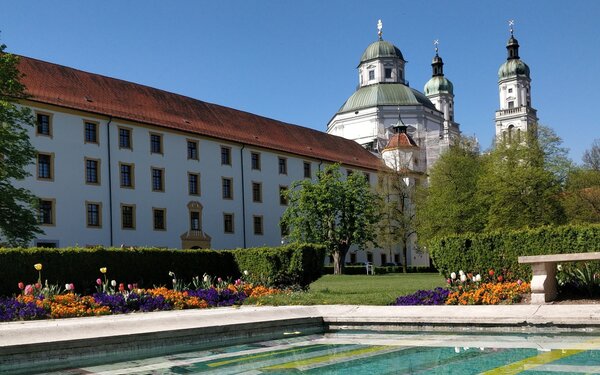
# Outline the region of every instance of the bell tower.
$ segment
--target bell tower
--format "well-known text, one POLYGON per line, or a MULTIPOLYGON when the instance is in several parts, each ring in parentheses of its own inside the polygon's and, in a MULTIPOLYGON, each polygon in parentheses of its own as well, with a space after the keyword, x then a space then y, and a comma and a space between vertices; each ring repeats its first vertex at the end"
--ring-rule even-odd
POLYGON ((531 129, 532 125, 537 122, 537 114, 531 103, 531 87, 530 68, 519 58, 519 44, 517 40, 514 36, 514 20, 509 21, 510 33, 510 37, 507 44, 507 61, 500 66, 498 73, 498 77, 500 108, 496 113, 495 117, 496 133, 496 139, 500 141, 524 140, 524 134, 531 129))

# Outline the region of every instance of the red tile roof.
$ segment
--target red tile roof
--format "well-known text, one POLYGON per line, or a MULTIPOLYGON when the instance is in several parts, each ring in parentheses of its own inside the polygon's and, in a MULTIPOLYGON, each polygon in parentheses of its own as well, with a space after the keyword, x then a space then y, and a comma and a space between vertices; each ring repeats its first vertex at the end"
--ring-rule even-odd
POLYGON ((414 140, 408 134, 404 132, 400 132, 393 135, 389 140, 387 144, 384 149, 409 148, 418 148, 418 146, 414 140))
POLYGON ((24 74, 22 81, 25 85, 32 101, 59 106, 166 128, 174 129, 219 139, 242 143, 297 155, 371 169, 378 169, 381 163, 379 159, 354 141, 315 130, 279 121, 138 84, 82 71, 75 69, 26 57, 20 56, 19 70, 24 74))

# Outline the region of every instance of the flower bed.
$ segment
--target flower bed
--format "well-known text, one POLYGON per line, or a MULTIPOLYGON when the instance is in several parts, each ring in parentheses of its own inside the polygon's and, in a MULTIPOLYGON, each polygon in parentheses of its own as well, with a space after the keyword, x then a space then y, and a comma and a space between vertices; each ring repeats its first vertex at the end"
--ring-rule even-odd
POLYGON ((470 273, 466 274, 461 270, 458 275, 452 271, 451 276, 448 280, 448 288, 437 288, 433 290, 420 290, 413 294, 399 297, 397 299, 393 305, 481 305, 511 304, 520 302, 523 295, 530 291, 530 285, 520 280, 514 281, 505 281, 506 277, 502 274, 496 275, 494 270, 490 270, 487 276, 483 278, 480 274, 474 275, 470 273))
MULTIPOLYGON (((240 305, 246 298, 278 293, 278 289, 271 288, 246 282, 241 279, 231 282, 205 275, 202 279, 196 277, 189 285, 176 278, 174 272, 169 272, 173 283, 173 288, 157 287, 150 289, 143 289, 134 284, 118 283, 107 278, 107 267, 100 268, 101 277, 96 280, 97 292, 90 295, 79 295, 74 292, 75 286, 71 283, 66 284, 63 293, 61 287, 47 283, 43 286, 41 282, 42 265, 37 263, 34 267, 38 273, 38 281, 27 285, 20 281, 17 285, 21 291, 19 295, 11 297, 0 297, 0 321, 7 321, 94 316, 139 312, 206 308, 210 307, 240 305)), ((244 271, 244 276, 248 276, 248 272, 244 271)))

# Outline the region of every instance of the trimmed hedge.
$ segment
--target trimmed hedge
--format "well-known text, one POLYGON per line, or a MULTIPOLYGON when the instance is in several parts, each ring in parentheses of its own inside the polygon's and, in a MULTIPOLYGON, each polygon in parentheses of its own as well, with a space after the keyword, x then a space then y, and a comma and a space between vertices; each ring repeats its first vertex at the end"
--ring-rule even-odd
POLYGON ((306 244, 292 244, 276 248, 265 248, 237 249, 231 251, 240 270, 248 270, 250 273, 250 281, 276 286, 285 285, 299 285, 304 287, 320 277, 323 273, 323 266, 326 253, 326 248, 320 245, 306 244))
MULTIPOLYGON (((403 271, 402 266, 375 266, 374 271, 375 275, 394 273, 402 273, 403 271)), ((366 265, 348 265, 344 267, 344 274, 349 275, 366 275, 366 265)), ((408 266, 407 269, 407 273, 421 273, 434 272, 438 271, 435 268, 426 266, 408 266)), ((334 266, 324 266, 324 274, 334 274, 334 266)))
POLYGON ((452 272, 464 271, 476 273, 485 274, 491 269, 504 272, 508 276, 514 279, 520 278, 526 280, 531 279, 531 266, 518 264, 518 256, 592 252, 600 251, 600 225, 570 225, 568 226, 549 226, 526 230, 498 231, 476 234, 472 233, 439 238, 431 242, 428 249, 431 257, 437 269, 447 277, 452 272))
POLYGON ((215 277, 230 278, 238 278, 243 270, 248 270, 251 277, 255 274, 283 285, 287 281, 305 284, 321 276, 322 269, 314 264, 317 259, 321 259, 321 268, 324 257, 324 249, 317 245, 291 244, 280 248, 256 248, 218 251, 212 250, 182 250, 147 248, 126 249, 108 248, 61 248, 57 249, 41 248, 0 248, 0 295, 11 295, 18 292, 17 284, 20 280, 26 284, 36 282, 38 274, 33 266, 37 263, 43 264, 42 281, 47 280, 51 284, 74 283, 77 292, 90 292, 95 290, 95 280, 102 276, 99 269, 107 266, 107 278, 122 283, 138 283, 139 287, 172 286, 169 271, 175 272, 177 278, 189 283, 194 276, 201 276, 205 273, 215 277), (291 277, 285 278, 286 273, 291 277))

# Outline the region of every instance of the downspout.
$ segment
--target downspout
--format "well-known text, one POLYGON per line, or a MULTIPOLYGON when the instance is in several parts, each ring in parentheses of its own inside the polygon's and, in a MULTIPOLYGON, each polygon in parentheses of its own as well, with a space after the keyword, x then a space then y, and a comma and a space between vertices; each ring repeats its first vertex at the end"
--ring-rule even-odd
POLYGON ((112 177, 111 170, 112 166, 111 161, 111 154, 110 131, 110 125, 112 121, 112 116, 109 116, 109 120, 107 123, 107 137, 108 159, 108 177, 109 199, 109 220, 110 242, 110 247, 114 247, 113 228, 113 215, 112 192, 112 177))
POLYGON ((243 241, 243 248, 246 248, 246 221, 245 198, 245 187, 244 174, 243 151, 245 147, 245 144, 242 144, 242 148, 240 150, 241 169, 242 203, 242 219, 243 241))

